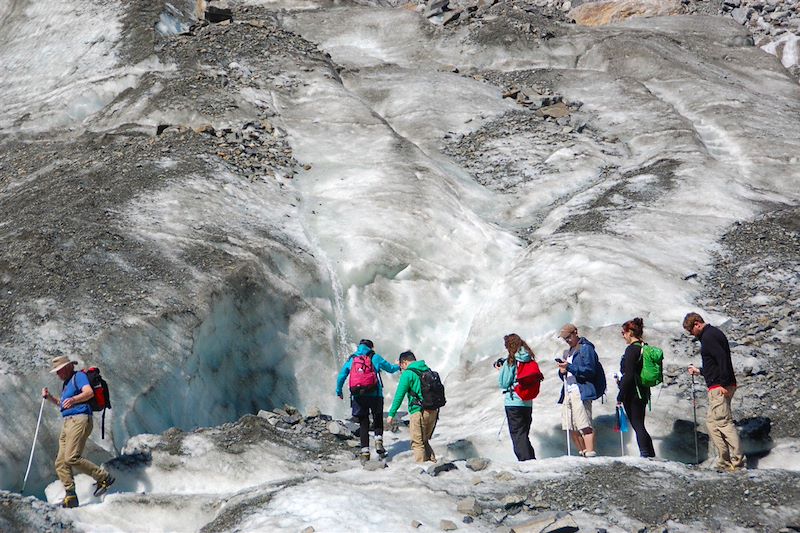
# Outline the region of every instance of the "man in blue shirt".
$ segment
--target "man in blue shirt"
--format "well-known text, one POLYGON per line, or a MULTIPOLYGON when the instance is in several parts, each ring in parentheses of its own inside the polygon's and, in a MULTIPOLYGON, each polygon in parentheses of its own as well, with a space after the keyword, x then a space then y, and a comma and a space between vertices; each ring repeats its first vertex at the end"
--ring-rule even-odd
POLYGON ((115 480, 107 471, 82 457, 86 442, 91 434, 93 426, 92 409, 88 402, 93 398, 94 393, 85 372, 75 372, 75 361, 70 361, 68 356, 58 356, 52 360, 52 373, 56 373, 63 382, 61 398, 54 397, 45 386, 42 391, 42 396, 60 407, 64 423, 59 440, 59 449, 55 464, 56 472, 66 491, 62 507, 77 507, 79 503, 76 495, 73 468, 94 478, 96 482, 95 495, 103 494, 115 480))

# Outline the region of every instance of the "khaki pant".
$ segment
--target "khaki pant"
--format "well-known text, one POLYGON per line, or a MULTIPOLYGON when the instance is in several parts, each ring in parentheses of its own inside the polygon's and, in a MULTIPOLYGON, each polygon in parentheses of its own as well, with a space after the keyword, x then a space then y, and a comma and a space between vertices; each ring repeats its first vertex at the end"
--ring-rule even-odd
POLYGON ((73 475, 73 469, 89 475, 97 481, 105 479, 108 475, 106 471, 93 463, 83 458, 82 454, 87 440, 92 432, 93 424, 92 416, 86 415, 76 415, 65 418, 59 440, 59 449, 55 464, 57 476, 68 492, 76 490, 73 475))
POLYGON ((744 467, 745 461, 739 437, 733 421, 731 410, 731 398, 726 398, 723 394, 723 388, 716 388, 708 391, 707 427, 711 438, 719 454, 717 466, 726 469, 744 467))
POLYGON ((415 461, 419 463, 427 461, 437 461, 429 442, 438 420, 438 410, 424 410, 410 415, 410 424, 411 446, 415 461))

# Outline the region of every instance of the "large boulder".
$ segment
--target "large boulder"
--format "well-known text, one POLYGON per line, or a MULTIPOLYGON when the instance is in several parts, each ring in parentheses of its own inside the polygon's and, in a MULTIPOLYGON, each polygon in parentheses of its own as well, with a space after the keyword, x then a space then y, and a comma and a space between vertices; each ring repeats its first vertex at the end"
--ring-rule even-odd
POLYGON ((680 0, 606 0, 608 1, 593 2, 582 4, 570 10, 568 16, 578 24, 586 26, 599 26, 621 22, 632 17, 647 17, 677 15, 685 13, 680 0))

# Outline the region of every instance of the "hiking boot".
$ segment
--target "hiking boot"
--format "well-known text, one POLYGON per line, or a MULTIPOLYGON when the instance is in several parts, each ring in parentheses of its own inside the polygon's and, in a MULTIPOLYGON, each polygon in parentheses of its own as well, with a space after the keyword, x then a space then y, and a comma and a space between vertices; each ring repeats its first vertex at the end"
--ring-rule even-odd
POLYGON ((387 453, 385 448, 384 447, 382 439, 376 439, 375 443, 375 447, 376 453, 380 456, 385 456, 387 453))
POLYGON ((62 503, 62 508, 74 508, 79 506, 79 502, 75 491, 67 491, 62 503))
POLYGON ((596 457, 597 455, 596 451, 585 451, 583 455, 585 457, 589 458, 596 457))
POLYGON ((359 458, 362 465, 369 461, 370 459, 370 453, 369 448, 362 448, 361 451, 359 458))
POLYGON ((105 479, 98 481, 95 485, 94 496, 100 496, 106 492, 111 485, 115 482, 115 478, 109 475, 105 479))

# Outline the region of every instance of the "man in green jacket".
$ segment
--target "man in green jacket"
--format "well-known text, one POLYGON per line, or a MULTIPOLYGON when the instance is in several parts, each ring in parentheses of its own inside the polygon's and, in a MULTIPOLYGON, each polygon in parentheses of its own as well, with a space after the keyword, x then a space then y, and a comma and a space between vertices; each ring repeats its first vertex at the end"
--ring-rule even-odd
POLYGON ((429 443, 438 419, 438 409, 428 410, 421 407, 422 392, 421 379, 417 372, 422 373, 430 370, 424 360, 417 361, 415 356, 410 350, 401 354, 399 358, 399 365, 402 372, 393 402, 388 414, 387 423, 390 425, 405 396, 408 395, 408 410, 410 417, 411 448, 416 462, 421 463, 427 461, 436 462, 435 454, 429 443))

